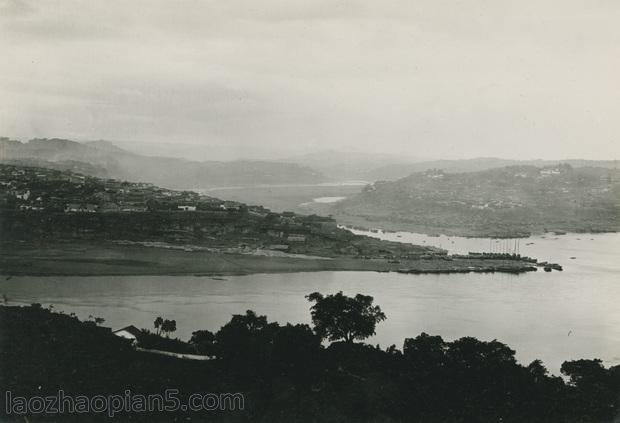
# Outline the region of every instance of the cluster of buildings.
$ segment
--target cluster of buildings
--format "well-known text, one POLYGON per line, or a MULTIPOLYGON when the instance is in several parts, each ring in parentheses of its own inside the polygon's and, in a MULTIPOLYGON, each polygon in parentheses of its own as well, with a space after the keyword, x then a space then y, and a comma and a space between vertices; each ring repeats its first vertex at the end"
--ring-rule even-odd
POLYGON ((190 252, 201 248, 255 254, 268 250, 297 254, 328 256, 340 255, 381 257, 386 256, 401 256, 401 252, 412 248, 399 244, 391 247, 394 251, 384 251, 385 247, 379 240, 369 239, 359 240, 357 236, 339 228, 333 218, 313 215, 307 216, 289 212, 275 213, 261 206, 250 206, 236 202, 217 199, 191 191, 176 191, 158 187, 147 183, 133 183, 73 174, 67 171, 0 164, 0 210, 12 212, 9 218, 19 223, 11 226, 17 228, 27 226, 32 237, 53 227, 56 239, 84 238, 141 243, 146 246, 178 247, 190 252), (89 214, 96 218, 86 218, 89 214), (84 217, 77 220, 74 216, 84 217))
POLYGON ((63 215, 70 214, 107 214, 112 218, 111 214, 158 212, 168 213, 166 226, 161 228, 164 239, 169 241, 188 242, 198 239, 207 242, 221 243, 223 239, 229 243, 285 251, 300 249, 319 233, 325 235, 338 229, 334 220, 317 216, 303 216, 290 212, 274 213, 260 206, 249 206, 231 201, 220 200, 191 191, 176 191, 158 187, 148 183, 133 183, 73 174, 68 171, 7 165, 0 165, 0 209, 28 212, 46 212, 63 215))
MULTIPOLYGON (((193 212, 201 210, 220 211, 241 211, 242 205, 238 203, 219 200, 189 191, 175 191, 157 187, 148 183, 134 183, 108 179, 102 179, 51 169, 5 165, 0 165, 0 208, 27 211, 41 211, 46 210, 55 212, 76 213, 140 212, 155 211, 180 211, 193 212)), ((267 213, 258 208, 255 213, 267 213)))

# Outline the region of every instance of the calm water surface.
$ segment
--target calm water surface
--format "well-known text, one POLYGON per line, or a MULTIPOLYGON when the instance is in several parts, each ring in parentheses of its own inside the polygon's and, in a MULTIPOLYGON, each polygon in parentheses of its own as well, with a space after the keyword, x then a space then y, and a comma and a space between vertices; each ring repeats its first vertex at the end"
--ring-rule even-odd
MULTIPOLYGON (((388 317, 369 342, 402 347, 403 338, 415 336, 422 332, 441 335, 449 341, 466 335, 485 340, 499 339, 517 350, 517 357, 523 364, 539 357, 556 375, 563 360, 579 358, 602 358, 606 365, 620 364, 620 234, 569 234, 561 236, 550 235, 519 240, 520 253, 563 264, 565 272, 539 272, 520 275, 488 274, 422 275, 403 275, 394 273, 330 272, 238 276, 217 280, 207 277, 132 276, 126 277, 16 277, 0 280, 0 292, 8 297, 10 305, 37 302, 86 318, 90 315, 105 317, 107 326, 118 328, 130 324, 151 329, 153 320, 160 315, 177 321, 177 336, 185 340, 197 329, 216 330, 234 314, 250 309, 268 316, 271 321, 310 323, 309 305, 304 296, 314 291, 332 293, 341 290, 350 295, 361 293, 373 295, 388 317)), ((508 248, 509 240, 504 247, 493 240, 435 237, 404 233, 373 233, 377 237, 405 242, 413 241, 449 249, 454 252, 485 251, 508 248)))

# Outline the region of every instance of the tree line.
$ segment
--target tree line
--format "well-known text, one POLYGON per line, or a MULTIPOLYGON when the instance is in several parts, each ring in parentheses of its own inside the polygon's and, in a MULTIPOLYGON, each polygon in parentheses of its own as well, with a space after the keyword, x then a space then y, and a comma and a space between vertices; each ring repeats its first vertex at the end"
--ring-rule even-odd
MULTIPOLYGON (((246 408, 230 414, 177 412, 173 414, 118 414, 118 421, 176 421, 341 422, 609 422, 617 415, 620 395, 620 366, 605 368, 599 359, 566 361, 561 368, 564 378, 551 375, 538 359, 524 366, 516 361, 514 349, 496 340, 487 342, 467 337, 448 342, 439 336, 424 333, 404 340, 401 349, 394 345, 384 348, 363 343, 387 317, 371 296, 359 294, 351 298, 340 292, 335 294, 312 293, 308 295, 312 324, 280 324, 249 310, 233 317, 216 332, 197 330, 186 345, 195 351, 215 357, 207 361, 183 360, 136 351, 130 343, 91 321, 81 322, 75 317, 39 307, 0 307, 0 338, 2 349, 0 364, 0 385, 21 395, 53 393, 61 388, 67 393, 91 394, 132 392, 157 393, 172 386, 186 395, 198 392, 243 392, 246 408)), ((156 320, 161 334, 151 333, 153 337, 172 340, 162 326, 167 319, 156 320)), ((54 416, 53 421, 84 421, 84 416, 54 416)), ((91 415, 89 421, 105 420, 105 416, 91 415)))

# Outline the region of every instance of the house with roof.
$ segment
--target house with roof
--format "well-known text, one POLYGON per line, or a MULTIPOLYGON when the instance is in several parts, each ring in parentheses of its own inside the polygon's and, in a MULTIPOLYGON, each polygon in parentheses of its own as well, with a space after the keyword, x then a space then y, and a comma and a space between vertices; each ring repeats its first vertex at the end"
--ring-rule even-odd
POLYGON ((186 205, 178 205, 177 208, 178 210, 185 211, 196 211, 196 206, 186 205))
POLYGON ((141 330, 132 325, 130 325, 114 331, 113 330, 113 334, 120 337, 131 340, 132 344, 137 344, 138 341, 141 335, 141 330))
POLYGON ((16 197, 17 199, 28 200, 31 194, 29 190, 25 190, 27 191, 21 191, 16 193, 16 197))
POLYGON ((289 234, 287 238, 287 241, 292 242, 305 242, 306 240, 306 236, 301 234, 289 234))
POLYGON ((98 207, 96 204, 92 204, 88 203, 84 205, 76 203, 71 203, 67 204, 64 211, 67 213, 68 212, 90 213, 94 213, 97 211, 98 207))
POLYGON ((79 212, 81 209, 81 205, 77 203, 68 203, 65 208, 65 212, 79 212))

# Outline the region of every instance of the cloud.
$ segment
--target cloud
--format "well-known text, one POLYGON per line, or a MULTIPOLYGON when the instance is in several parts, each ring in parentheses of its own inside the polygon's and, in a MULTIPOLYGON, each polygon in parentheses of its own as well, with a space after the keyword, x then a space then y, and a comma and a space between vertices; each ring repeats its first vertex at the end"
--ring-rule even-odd
POLYGON ((33 13, 35 9, 28 1, 24 0, 2 0, 0 3, 0 16, 2 16, 6 19, 7 18, 11 18, 22 17, 27 16, 33 13))
POLYGON ((0 46, 6 59, 0 62, 0 127, 13 137, 68 136, 83 139, 106 138, 158 143, 176 141, 208 146, 227 143, 242 153, 257 144, 277 152, 329 147, 415 155, 426 154, 464 157, 478 155, 558 157, 562 156, 609 157, 620 153, 615 137, 620 130, 617 75, 620 71, 620 57, 615 53, 620 42, 620 3, 613 1, 545 0, 519 3, 506 0, 436 1, 324 1, 138 1, 4 1, 0 3, 0 46))

